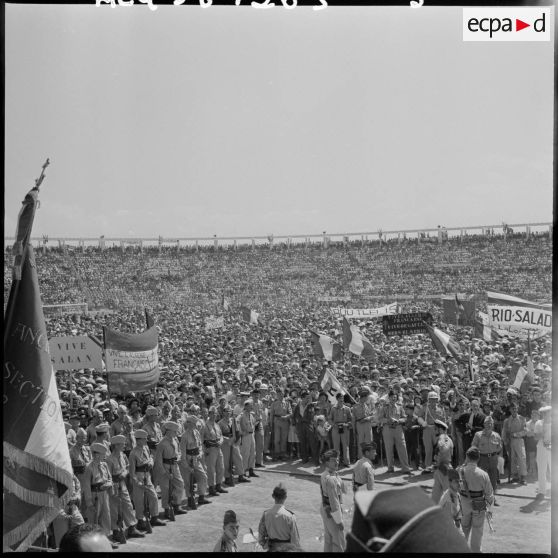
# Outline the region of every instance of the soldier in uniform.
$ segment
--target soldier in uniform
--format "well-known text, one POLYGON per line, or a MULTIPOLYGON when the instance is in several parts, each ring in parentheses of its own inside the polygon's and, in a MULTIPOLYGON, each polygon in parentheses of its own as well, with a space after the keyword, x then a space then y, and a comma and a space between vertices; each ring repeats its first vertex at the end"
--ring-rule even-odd
POLYGON ((238 419, 239 431, 241 435, 240 452, 241 452, 245 475, 248 470, 248 477, 258 477, 259 475, 255 474, 253 469, 255 464, 255 440, 254 436, 255 422, 254 415, 252 411, 252 400, 246 400, 244 404, 244 411, 238 419))
POLYGON ((382 425, 382 431, 388 467, 387 472, 389 473, 394 472, 394 453, 393 451, 394 445, 397 450, 399 461, 402 467, 402 472, 411 475, 413 475, 409 465, 404 433, 403 426, 406 422, 406 415, 402 405, 397 402, 398 396, 394 391, 388 392, 389 402, 381 408, 378 414, 378 420, 382 425))
POLYGON ((261 546, 271 552, 280 552, 285 549, 285 545, 289 545, 289 549, 293 547, 300 548, 300 538, 295 515, 292 511, 285 509, 284 504, 287 498, 287 490, 281 483, 274 488, 272 495, 275 502, 274 506, 264 512, 260 520, 258 530, 258 537, 261 546))
POLYGON ((128 410, 125 405, 120 404, 117 409, 117 418, 111 423, 110 428, 110 436, 112 437, 118 435, 123 434, 123 419, 127 414, 128 410))
POLYGON ((439 506, 447 512, 453 520, 455 525, 460 530, 463 516, 462 501, 460 492, 461 484, 459 472, 454 469, 448 469, 448 480, 449 486, 447 490, 445 490, 440 499, 439 506))
MULTIPOLYGON (((476 433, 473 439, 472 446, 478 448, 480 455, 478 466, 488 473, 492 485, 493 493, 496 492, 498 476, 498 457, 501 453, 503 449, 503 443, 500 435, 493 430, 494 422, 491 416, 487 416, 484 420, 484 429, 476 433)), ((495 501, 495 506, 499 505, 495 501)))
POLYGON ((294 420, 300 445, 300 456, 305 464, 312 459, 317 467, 319 465, 318 440, 315 431, 314 417, 315 415, 315 404, 311 399, 311 394, 306 390, 301 391, 301 399, 295 407, 293 413, 293 420, 294 420))
POLYGON ((326 469, 322 474, 320 478, 320 484, 322 503, 320 511, 324 526, 324 552, 344 552, 345 548, 343 513, 341 508, 342 494, 347 492, 345 486, 337 471, 339 463, 339 453, 335 450, 329 450, 324 455, 326 469))
POLYGON ((103 413, 98 409, 92 409, 91 412, 92 414, 90 422, 86 429, 87 437, 87 444, 91 445, 92 443, 96 442, 97 435, 96 432, 96 427, 103 422, 103 413))
POLYGON ((376 455, 376 444, 373 442, 364 442, 361 446, 362 457, 356 463, 353 470, 353 491, 356 492, 362 490, 374 490, 374 472, 373 461, 376 455))
POLYGON ((92 443, 91 449, 93 460, 87 465, 83 476, 82 491, 86 512, 86 518, 89 523, 99 524, 107 536, 111 533, 111 516, 108 491, 112 489, 113 486, 111 474, 105 459, 108 452, 106 445, 99 443, 92 443))
POLYGON ((112 477, 113 487, 109 495, 111 519, 111 525, 114 539, 122 543, 126 543, 126 537, 133 538, 141 538, 146 535, 138 531, 136 527, 137 521, 126 484, 126 479, 128 475, 128 459, 123 452, 126 442, 125 436, 121 435, 111 437, 111 442, 113 449, 112 453, 107 457, 106 462, 112 477))
POLYGON ((213 550, 213 552, 238 552, 238 548, 235 540, 238 538, 239 528, 239 523, 236 514, 232 509, 225 512, 223 524, 223 534, 218 541, 213 550))
POLYGON ((145 421, 142 427, 142 429, 146 431, 148 435, 147 440, 147 444, 150 450, 154 451, 163 437, 162 431, 159 422, 157 421, 158 413, 157 408, 148 405, 145 415, 145 421))
POLYGON ((486 514, 494 500, 491 482, 487 473, 478 466, 480 455, 479 449, 473 446, 466 451, 466 461, 464 466, 458 469, 462 484, 461 491, 462 507, 463 511, 462 526, 465 537, 469 543, 472 551, 476 553, 480 552, 486 514))
POLYGON ((165 511, 165 517, 171 520, 170 507, 172 505, 175 515, 186 514, 186 510, 183 510, 180 505, 184 497, 184 484, 178 464, 180 458, 180 454, 178 444, 176 440, 176 433, 178 429, 178 424, 171 421, 164 423, 165 432, 164 436, 157 446, 154 458, 154 482, 160 486, 161 492, 162 505, 165 511))
POLYGON ((235 419, 231 419, 231 408, 227 406, 222 409, 223 418, 218 423, 223 436, 223 442, 221 449, 223 454, 225 481, 225 485, 230 486, 234 486, 233 473, 235 470, 238 475, 238 482, 252 482, 244 476, 244 467, 239 447, 240 436, 235 419))
POLYGON ((209 488, 209 496, 216 496, 220 493, 228 493, 228 491, 222 488, 221 484, 224 480, 224 470, 223 455, 221 449, 223 442, 223 437, 219 426, 215 421, 216 409, 213 405, 208 412, 208 419, 202 431, 202 439, 205 450, 207 473, 209 488))
POLYGON ((434 391, 429 391, 428 396, 427 403, 423 405, 417 414, 418 423, 423 427, 423 442, 425 450, 425 468, 422 473, 432 472, 432 464, 434 448, 436 444, 435 421, 440 420, 444 422, 445 416, 443 408, 439 403, 439 395, 434 391))
POLYGON ((151 526, 164 526, 167 524, 158 518, 159 513, 157 493, 152 483, 150 473, 153 467, 154 462, 147 444, 147 432, 141 429, 137 429, 134 433, 136 441, 136 447, 130 452, 129 461, 129 470, 132 481, 132 499, 135 509, 138 522, 137 529, 146 531, 145 503, 146 498, 149 508, 150 520, 151 526))
POLYGON ((539 412, 542 418, 536 422, 534 429, 534 433, 537 440, 537 457, 538 485, 536 499, 540 500, 544 499, 547 493, 547 473, 551 475, 551 438, 552 416, 552 406, 544 406, 539 408, 539 412))
MULTIPOLYGON (((80 484, 83 486, 85 469, 87 465, 91 462, 93 458, 90 447, 86 444, 87 434, 85 430, 79 427, 76 434, 76 443, 70 450, 70 457, 73 470, 80 484)), ((85 503, 82 498, 81 505, 82 514, 85 513, 85 503)))
POLYGON ((110 443, 109 432, 110 426, 107 422, 103 422, 96 426, 95 430, 96 432, 96 443, 100 443, 104 445, 107 449, 107 453, 110 452, 110 443))
POLYGON ((370 389, 365 386, 359 392, 359 401, 352 409, 357 441, 358 451, 358 459, 362 458, 363 454, 362 447, 364 443, 368 444, 373 441, 372 428, 372 421, 374 414, 374 404, 370 399, 370 389))
POLYGON ((449 488, 449 481, 448 472, 451 468, 451 462, 454 448, 452 440, 447 434, 447 425, 442 421, 437 419, 435 422, 435 433, 437 438, 437 442, 434 450, 435 458, 434 482, 431 497, 435 503, 439 503, 441 497, 444 491, 449 488))
POLYGON ((196 509, 195 496, 192 490, 193 482, 192 475, 193 475, 198 488, 199 495, 197 505, 202 505, 211 503, 206 498, 208 483, 208 479, 205 467, 201 459, 203 444, 197 426, 198 421, 197 417, 193 415, 189 415, 185 420, 185 430, 179 445, 180 453, 179 467, 184 480, 186 493, 188 500, 188 504, 191 509, 196 509))
POLYGON ((352 425, 352 416, 350 408, 344 404, 342 394, 338 392, 336 405, 331 408, 329 416, 329 421, 332 425, 332 434, 333 448, 341 455, 342 453, 344 460, 344 466, 350 467, 349 446, 350 436, 349 429, 349 425, 352 425))
POLYGON ((517 404, 513 404, 509 407, 511 415, 504 420, 501 436, 507 452, 510 457, 510 472, 512 476, 512 482, 518 482, 524 485, 526 484, 527 466, 525 446, 524 439, 527 433, 526 424, 526 419, 518 414, 518 408, 517 404))
POLYGON ((265 467, 264 462, 264 430, 266 426, 266 411, 264 403, 260 399, 260 389, 256 388, 251 391, 252 399, 252 407, 254 415, 255 424, 254 425, 255 453, 255 467, 260 468, 265 467))
POLYGON ((274 440, 273 457, 276 459, 285 458, 287 451, 287 442, 291 416, 292 418, 292 409, 290 403, 284 400, 282 391, 278 388, 276 400, 272 404, 270 410, 270 419, 274 440))

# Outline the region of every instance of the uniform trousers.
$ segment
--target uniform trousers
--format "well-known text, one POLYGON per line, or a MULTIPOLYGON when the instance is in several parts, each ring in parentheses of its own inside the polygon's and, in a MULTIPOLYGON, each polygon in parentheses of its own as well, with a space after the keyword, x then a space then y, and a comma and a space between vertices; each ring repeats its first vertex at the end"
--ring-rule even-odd
POLYGON ((110 504, 111 529, 115 530, 119 528, 118 523, 119 515, 122 521, 123 527, 125 530, 137 523, 136 518, 130 497, 125 481, 117 481, 114 485, 110 492, 109 500, 110 504))
POLYGON ((385 424, 382 430, 385 448, 386 452, 387 464, 390 469, 394 467, 394 445, 396 449, 402 469, 410 470, 404 434, 401 424, 393 428, 385 424))
POLYGON ((449 479, 447 474, 444 475, 438 467, 434 472, 433 478, 434 482, 432 490, 431 497, 434 503, 438 504, 444 491, 449 488, 449 479))
MULTIPOLYGON (((107 490, 99 492, 92 492, 92 496, 93 502, 92 506, 88 507, 86 511, 86 518, 89 523, 101 525, 100 526, 106 535, 111 534, 111 514, 108 491, 107 490)), ((110 487, 109 490, 113 490, 110 487)))
POLYGON ((485 520, 486 511, 475 511, 472 507, 472 501, 470 498, 462 496, 462 510, 463 514, 462 521, 462 528, 466 539, 473 553, 480 553, 485 520))
POLYGON ((538 485, 537 492, 544 495, 546 494, 547 486, 547 470, 550 475, 551 473, 551 450, 547 448, 540 444, 537 444, 537 454, 536 461, 537 459, 538 479, 538 485))
POLYGON ((274 442, 274 452, 276 456, 286 454, 287 450, 287 442, 289 430, 289 421, 282 418, 276 417, 274 420, 273 428, 274 442))
POLYGON ((349 444, 350 440, 350 436, 349 429, 345 426, 342 434, 339 433, 337 425, 333 425, 331 430, 332 436, 333 448, 338 451, 340 456, 340 460, 344 461, 345 465, 349 466, 350 464, 349 444))
POLYGON ((372 427, 370 422, 363 421, 365 422, 356 422, 357 446, 358 459, 362 458, 362 452, 361 443, 368 443, 372 442, 372 427))
POLYGON ((223 482, 224 478, 224 468, 223 455, 220 447, 211 447, 206 449, 206 455, 207 477, 209 486, 214 486, 223 482))
POLYGON ((231 439, 225 439, 221 448, 223 456, 224 470, 224 474, 225 478, 231 478, 233 474, 242 475, 244 474, 244 469, 242 459, 238 445, 232 443, 231 439), (231 450, 232 452, 232 471, 231 468, 231 450))
POLYGON ((199 456, 187 456, 179 462, 180 471, 184 482, 184 488, 186 497, 195 497, 191 490, 192 479, 197 483, 198 490, 198 494, 204 496, 207 494, 208 480, 207 472, 203 463, 199 456))
POLYGON ((496 492, 498 476, 498 454, 493 454, 489 457, 486 455, 481 454, 478 462, 478 466, 483 470, 488 473, 490 480, 494 493, 496 492))
POLYGON ((253 433, 245 434, 241 437, 240 451, 242 458, 244 469, 246 471, 254 468, 255 464, 255 439, 253 433))
POLYGON ((150 473, 136 473, 136 475, 141 482, 139 483, 132 479, 132 497, 137 519, 145 519, 145 500, 147 500, 150 516, 154 518, 158 517, 159 513, 157 494, 155 489, 151 481, 150 473))
POLYGON ((423 427, 423 442, 425 450, 425 468, 431 467, 433 458, 433 450, 436 443, 436 438, 434 425, 433 426, 423 427))
POLYGON ((510 470, 513 477, 519 472, 520 477, 525 477, 527 473, 526 455, 524 439, 522 438, 511 438, 508 449, 510 456, 510 470))
POLYGON ((259 464, 263 464, 264 444, 264 429, 262 424, 260 422, 259 426, 256 426, 254 431, 255 445, 255 462, 259 464))
POLYGON ((303 422, 297 425, 297 432, 300 444, 300 456, 302 460, 311 459, 317 464, 319 464, 318 449, 318 442, 313 427, 309 424, 303 422))
POLYGON ((321 506, 320 511, 324 526, 324 552, 333 552, 342 553, 345 549, 345 534, 344 530, 341 530, 332 517, 328 515, 323 506, 321 506))
POLYGON ((184 498, 184 482, 179 468, 177 464, 172 465, 168 464, 164 464, 165 471, 172 473, 172 477, 165 476, 160 478, 159 484, 161 491, 161 501, 163 509, 168 509, 171 504, 177 506, 181 504, 184 498), (169 503, 170 489, 170 485, 172 488, 172 497, 169 503))

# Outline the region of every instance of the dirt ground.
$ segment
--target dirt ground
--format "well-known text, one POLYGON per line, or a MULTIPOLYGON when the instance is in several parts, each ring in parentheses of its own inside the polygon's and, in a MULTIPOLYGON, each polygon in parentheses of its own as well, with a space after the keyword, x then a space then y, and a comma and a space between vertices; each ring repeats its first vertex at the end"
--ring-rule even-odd
MULTIPOLYGON (((282 481, 286 486, 288 491, 286 507, 296 514, 303 551, 323 552, 323 527, 319 512, 320 496, 318 479, 323 469, 295 464, 274 463, 256 471, 260 478, 253 478, 251 484, 240 484, 228 489, 230 493, 211 498, 212 503, 177 517, 175 522, 163 527, 154 528, 153 533, 142 539, 131 539, 116 552, 211 552, 222 532, 222 522, 225 511, 231 509, 235 511, 240 521, 239 550, 249 552, 254 550, 254 545, 241 543, 251 527, 256 535, 261 512, 274 504, 271 495, 274 486, 282 481)), ((496 532, 491 533, 486 524, 482 548, 484 553, 526 553, 551 554, 551 503, 548 499, 539 503, 534 501, 536 483, 531 482, 526 486, 502 484, 499 489, 497 499, 500 506, 495 508, 493 521, 496 532)), ((410 482, 418 484, 429 492, 432 485, 432 476, 418 474, 408 481, 403 475, 385 473, 386 467, 376 468, 376 489, 380 491, 410 482)), ((348 529, 351 525, 353 500, 350 488, 350 469, 339 471, 349 490, 344 506, 346 511, 345 524, 348 529)))

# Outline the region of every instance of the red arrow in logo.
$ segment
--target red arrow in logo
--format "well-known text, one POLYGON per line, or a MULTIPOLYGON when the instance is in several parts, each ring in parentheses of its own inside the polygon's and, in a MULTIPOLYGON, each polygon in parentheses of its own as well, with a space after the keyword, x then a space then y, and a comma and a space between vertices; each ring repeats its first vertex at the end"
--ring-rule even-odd
POLYGON ((526 28, 530 26, 530 24, 526 23, 525 22, 521 20, 516 18, 516 31, 519 31, 526 28))

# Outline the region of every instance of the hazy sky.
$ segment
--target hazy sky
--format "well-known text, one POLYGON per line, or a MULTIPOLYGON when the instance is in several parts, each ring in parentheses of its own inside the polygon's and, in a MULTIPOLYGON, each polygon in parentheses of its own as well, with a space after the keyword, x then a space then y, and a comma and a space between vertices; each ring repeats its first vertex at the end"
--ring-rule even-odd
POLYGON ((259 10, 249 7, 160 6, 154 13, 143 6, 125 7, 6 5, 6 75, 5 236, 13 236, 21 202, 47 156, 51 159, 32 236, 119 236, 170 237, 311 234, 416 228, 552 221, 553 42, 477 43, 462 41, 462 9, 457 7, 330 7, 319 12, 308 8, 259 10))

